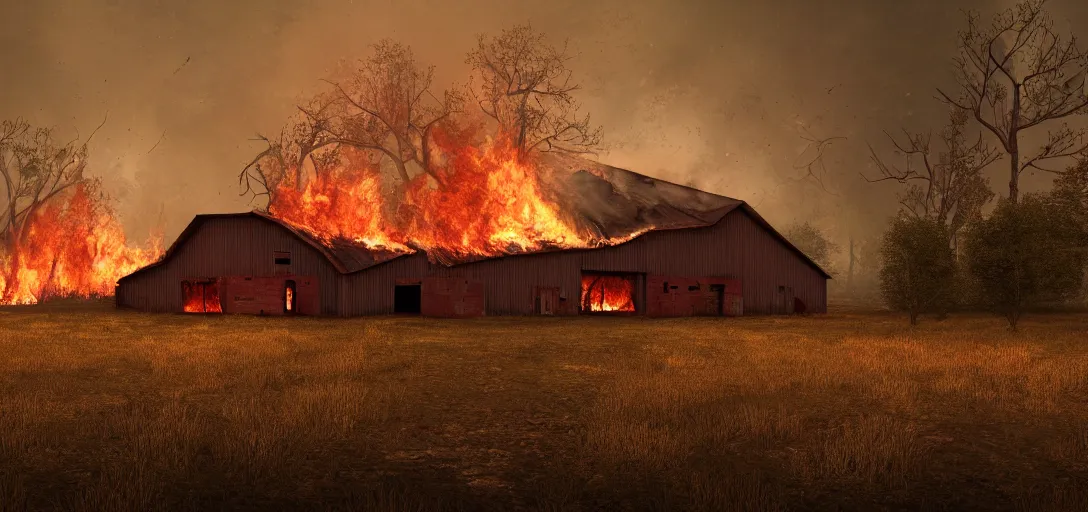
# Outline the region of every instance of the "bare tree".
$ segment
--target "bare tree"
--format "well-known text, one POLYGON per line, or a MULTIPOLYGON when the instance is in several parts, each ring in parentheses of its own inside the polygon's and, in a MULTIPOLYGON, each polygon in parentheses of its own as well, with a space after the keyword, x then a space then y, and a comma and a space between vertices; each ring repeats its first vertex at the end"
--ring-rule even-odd
POLYGON ((795 170, 804 171, 792 181, 812 180, 826 193, 833 196, 839 195, 830 191, 825 183, 828 173, 824 158, 827 152, 834 142, 847 140, 846 136, 832 136, 821 138, 814 135, 806 126, 802 124, 800 136, 807 144, 801 154, 797 157, 793 166, 795 170))
POLYGON ((432 93, 434 66, 423 68, 417 63, 410 48, 390 40, 383 40, 373 46, 373 54, 344 82, 331 81, 345 107, 344 112, 337 124, 337 142, 365 150, 376 151, 393 163, 403 182, 409 181, 408 164, 413 163, 441 183, 444 179, 433 167, 431 143, 434 129, 462 109, 464 98, 457 90, 445 90, 440 98, 432 93))
POLYGON ((478 36, 478 46, 468 54, 467 61, 473 68, 479 81, 474 90, 477 102, 484 113, 496 121, 503 132, 512 138, 520 157, 535 150, 546 151, 556 150, 585 153, 591 152, 601 141, 601 130, 591 124, 589 115, 579 116, 579 107, 573 95, 580 87, 572 81, 572 72, 567 65, 570 58, 566 43, 560 48, 549 45, 542 34, 534 32, 529 24, 503 30, 497 37, 478 36))
POLYGON ((1085 130, 1062 125, 1048 132, 1047 141, 1037 153, 1021 159, 1020 135, 1044 124, 1050 125, 1075 114, 1088 113, 1088 92, 1085 88, 1085 74, 1088 67, 1088 52, 1079 48, 1075 37, 1064 37, 1055 30, 1054 21, 1044 9, 1046 0, 1027 0, 995 16, 989 26, 982 26, 977 12, 967 13, 968 28, 959 33, 959 54, 954 60, 959 91, 957 98, 938 88, 939 97, 949 104, 970 112, 973 118, 995 136, 1010 159, 1009 197, 1014 203, 1018 200, 1020 175, 1029 167, 1057 174, 1062 171, 1046 166, 1049 161, 1088 154, 1088 142, 1085 130))
POLYGON ((957 243, 957 236, 969 222, 978 218, 984 205, 995 197, 981 171, 1001 157, 999 151, 986 143, 981 133, 973 140, 968 138, 967 131, 969 112, 953 108, 948 123, 939 133, 940 148, 933 148, 932 133, 913 133, 903 130, 903 141, 886 132, 895 149, 894 154, 901 162, 897 163, 882 158, 870 144, 870 158, 882 175, 875 179, 866 178, 869 182, 894 181, 907 185, 905 192, 899 196, 903 212, 913 217, 932 220, 947 228, 953 248, 957 243))
POLYGON ((343 156, 344 148, 366 152, 376 165, 386 160, 393 165, 402 184, 412 179, 409 170, 411 163, 440 182, 444 180, 432 163, 433 130, 463 108, 463 94, 447 89, 440 98, 432 93, 434 67, 423 68, 417 63, 410 48, 389 40, 383 40, 372 46, 372 54, 341 79, 325 80, 333 90, 320 94, 298 108, 298 113, 276 139, 257 135, 268 146, 244 167, 238 179, 244 188, 242 194, 267 195, 270 203, 274 201, 275 191, 286 182, 300 189, 305 185, 308 163, 318 175, 332 168, 343 156))
POLYGON ((53 131, 47 128, 34 128, 24 119, 0 122, 0 174, 3 178, 6 203, 0 216, 0 232, 5 253, 8 258, 9 275, 5 276, 7 285, 4 291, 3 302, 8 302, 17 287, 12 285, 16 280, 21 247, 27 240, 30 225, 37 212, 52 200, 70 188, 87 181, 83 174, 86 166, 88 150, 87 143, 101 125, 84 141, 74 140, 61 144, 56 143, 53 131))
POLYGON ((298 112, 275 139, 258 134, 256 139, 265 142, 266 148, 254 157, 242 170, 239 176, 239 183, 244 186, 243 195, 266 196, 268 203, 274 202, 276 193, 282 184, 291 184, 300 190, 304 187, 306 165, 308 161, 317 173, 339 156, 336 151, 337 136, 332 131, 337 111, 336 98, 328 94, 319 94, 306 104, 297 107, 298 112))

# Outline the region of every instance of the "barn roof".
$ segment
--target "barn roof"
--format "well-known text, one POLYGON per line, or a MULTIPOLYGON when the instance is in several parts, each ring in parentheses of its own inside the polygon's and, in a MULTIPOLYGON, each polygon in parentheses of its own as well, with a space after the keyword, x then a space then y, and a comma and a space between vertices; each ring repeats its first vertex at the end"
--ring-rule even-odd
MULTIPOLYGON (((610 166, 572 155, 549 153, 542 157, 541 178, 546 190, 575 227, 603 238, 619 238, 638 232, 699 228, 715 225, 726 215, 736 209, 740 209, 827 279, 832 276, 779 233, 749 205, 743 201, 650 177, 627 170, 610 166)), ((347 239, 324 240, 281 220, 264 213, 198 214, 157 262, 126 276, 122 280, 164 263, 208 219, 254 217, 278 225, 318 251, 342 274, 357 272, 399 257, 406 253, 371 249, 347 239)), ((439 249, 426 250, 429 257, 438 263, 450 266, 494 258, 466 256, 439 249)), ((561 247, 550 247, 537 252, 558 251, 561 247)))
MULTIPOLYGON (((758 224, 826 278, 832 278, 825 270, 791 243, 744 201, 661 180, 573 155, 560 153, 547 153, 542 156, 541 179, 554 196, 549 198, 560 206, 559 210, 570 216, 568 220, 581 229, 605 238, 621 238, 635 232, 708 227, 716 224, 726 215, 736 209, 744 211, 758 224)), ((434 248, 427 253, 433 259, 448 266, 493 258, 489 257, 466 257, 434 248)), ((540 252, 563 250, 557 246, 540 252)))
POLYGON ((301 241, 317 250, 341 273, 352 273, 395 258, 404 255, 403 253, 370 249, 360 244, 344 239, 324 240, 320 239, 303 230, 270 215, 257 211, 250 212, 213 214, 198 214, 179 235, 159 260, 132 273, 121 278, 119 282, 150 269, 161 265, 168 261, 187 240, 207 221, 213 219, 254 218, 277 225, 286 230, 301 241))

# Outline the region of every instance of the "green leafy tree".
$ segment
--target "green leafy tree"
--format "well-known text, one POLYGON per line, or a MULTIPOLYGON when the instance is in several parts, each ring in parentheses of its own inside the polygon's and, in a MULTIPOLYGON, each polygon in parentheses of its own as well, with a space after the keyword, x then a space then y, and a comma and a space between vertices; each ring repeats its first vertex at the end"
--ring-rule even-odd
POLYGON ((822 230, 807 221, 793 224, 786 229, 785 236, 791 243, 830 274, 833 274, 832 258, 839 250, 838 245, 833 243, 822 230))
MULTIPOLYGON (((1065 209, 1073 219, 1078 235, 1075 246, 1072 250, 1080 251, 1082 255, 1088 252, 1088 159, 1084 159, 1061 175, 1055 181, 1052 195, 1057 207, 1065 209)), ((1082 299, 1088 296, 1088 268, 1086 268, 1080 291, 1082 299)))
POLYGON ((946 224, 931 219, 900 215, 894 219, 891 226, 882 239, 881 250, 880 288, 886 304, 893 309, 908 312, 911 325, 916 325, 920 314, 930 312, 945 312, 953 300, 956 284, 956 267, 955 256, 949 244, 950 236, 946 224))
POLYGON ((966 260, 984 306, 1006 318, 1011 329, 1015 330, 1025 309, 1047 302, 1067 300, 1079 290, 1083 279, 1084 253, 1076 250, 1082 235, 1076 227, 1073 213, 1052 195, 1027 194, 1017 203, 1003 199, 989 218, 978 222, 969 230, 966 247, 966 260))

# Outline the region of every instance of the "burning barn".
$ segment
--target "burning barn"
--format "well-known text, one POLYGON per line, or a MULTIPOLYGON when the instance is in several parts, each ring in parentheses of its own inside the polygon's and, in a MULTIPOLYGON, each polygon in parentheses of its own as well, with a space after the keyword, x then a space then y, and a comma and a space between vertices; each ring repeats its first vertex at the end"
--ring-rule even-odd
POLYGON ((571 229, 599 242, 569 246, 555 244, 483 254, 434 245, 393 248, 321 235, 275 216, 259 212, 198 215, 158 261, 119 280, 116 291, 117 306, 149 311, 349 316, 387 314, 420 314, 430 316, 625 314, 668 316, 816 313, 826 312, 826 281, 830 276, 777 232, 747 203, 572 157, 551 157, 547 181, 558 210, 566 213, 571 229))

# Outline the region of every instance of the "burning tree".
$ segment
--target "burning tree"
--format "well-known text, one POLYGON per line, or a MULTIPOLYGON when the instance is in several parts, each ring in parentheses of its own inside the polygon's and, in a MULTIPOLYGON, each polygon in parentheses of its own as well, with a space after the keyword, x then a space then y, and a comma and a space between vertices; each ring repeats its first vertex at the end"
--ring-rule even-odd
POLYGON ((320 94, 306 104, 297 107, 298 112, 274 140, 262 135, 256 136, 268 146, 246 165, 239 177, 239 182, 246 187, 245 193, 267 196, 268 203, 275 203, 275 195, 282 185, 302 190, 305 183, 305 173, 308 162, 316 174, 327 168, 338 155, 335 149, 336 136, 332 130, 336 103, 330 94, 320 94), (260 189, 255 189, 254 184, 260 185, 260 189))
MULTIPOLYGON (((607 241, 591 240, 572 226, 570 218, 564 217, 537 172, 535 152, 571 139, 567 128, 543 136, 539 129, 573 106, 572 87, 553 89, 546 80, 556 64, 549 64, 544 78, 534 80, 524 97, 549 96, 562 105, 532 111, 544 117, 520 118, 536 124, 523 126, 524 146, 510 132, 487 133, 485 124, 463 111, 463 96, 453 89, 434 95, 433 68, 419 65, 408 47, 386 40, 375 45, 371 56, 326 82, 331 88, 301 107, 276 140, 261 136, 267 147, 243 168, 239 176, 244 194, 267 195, 269 213, 324 238, 346 238, 372 247, 404 252, 422 247, 432 256, 456 259, 513 253, 545 247, 572 247, 607 241), (394 184, 390 188, 384 181, 391 174, 394 184)), ((595 142, 585 137, 581 143, 595 142)))
POLYGON ((424 68, 416 61, 410 47, 388 40, 382 40, 373 46, 371 57, 361 61, 358 66, 327 82, 334 90, 316 95, 305 105, 297 106, 298 113, 276 139, 258 135, 268 146, 243 168, 238 180, 246 187, 242 194, 267 195, 269 204, 275 204, 275 195, 284 184, 302 192, 309 174, 319 179, 348 161, 353 164, 377 167, 385 163, 392 165, 402 186, 408 183, 417 172, 408 172, 414 167, 442 183, 443 178, 433 164, 432 144, 436 127, 461 110, 464 96, 454 90, 445 90, 440 98, 432 92, 434 66, 424 68))
POLYGON ((440 97, 432 93, 434 66, 423 68, 416 61, 409 47, 384 39, 373 47, 373 54, 343 82, 333 82, 343 109, 336 125, 336 142, 360 149, 374 151, 391 161, 403 183, 409 181, 408 165, 412 163, 440 183, 444 180, 432 164, 432 143, 435 128, 463 107, 463 96, 455 90, 445 90, 440 97))
POLYGON ((954 59, 959 89, 958 98, 939 89, 940 96, 949 104, 966 111, 997 139, 1010 158, 1009 198, 1014 203, 1018 200, 1020 175, 1029 168, 1055 173, 1062 172, 1044 165, 1052 160, 1087 154, 1086 130, 1063 126, 1049 132, 1047 141, 1039 151, 1025 160, 1021 158, 1021 135, 1044 125, 1052 125, 1072 115, 1088 113, 1088 91, 1085 87, 1085 74, 1088 69, 1088 52, 1079 48, 1075 37, 1065 38, 1055 30, 1054 21, 1044 9, 1045 0, 1028 0, 995 16, 989 26, 982 26, 977 12, 968 13, 967 28, 959 33, 959 55, 954 59))
POLYGON ((994 198, 988 180, 982 173, 987 166, 997 161, 1000 156, 997 150, 984 142, 981 132, 973 143, 967 134, 968 112, 961 109, 951 109, 949 123, 939 133, 940 147, 932 146, 932 132, 914 133, 903 130, 903 141, 886 132, 895 149, 893 154, 902 161, 896 163, 885 159, 870 145, 870 157, 882 176, 876 179, 866 179, 871 182, 892 181, 908 185, 900 197, 901 211, 912 217, 934 221, 947 229, 953 247, 957 246, 958 236, 967 224, 979 218, 983 207, 994 198))
POLYGON ((601 142, 601 130, 590 123, 590 115, 579 116, 579 106, 572 94, 580 88, 577 83, 572 82, 572 71, 566 66, 571 57, 566 44, 559 48, 549 45, 542 34, 534 32, 528 24, 516 26, 490 38, 479 36, 477 47, 468 54, 467 63, 473 67, 479 81, 473 92, 482 111, 497 123, 501 131, 511 137, 520 157, 535 150, 560 150, 578 152, 588 152, 601 142))
POLYGON ((87 162, 87 141, 55 142, 53 131, 45 128, 34 128, 24 120, 0 122, 0 173, 3 177, 6 203, 0 217, 4 269, 0 279, 0 303, 34 303, 49 295, 107 295, 112 293, 116 279, 154 260, 162 251, 158 244, 147 250, 126 248, 124 234, 109 207, 97 181, 84 176, 87 162))

